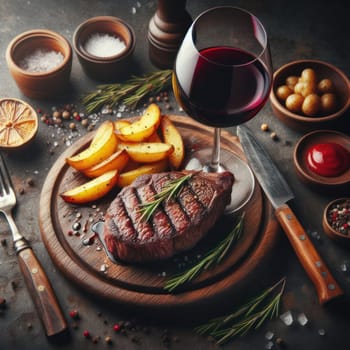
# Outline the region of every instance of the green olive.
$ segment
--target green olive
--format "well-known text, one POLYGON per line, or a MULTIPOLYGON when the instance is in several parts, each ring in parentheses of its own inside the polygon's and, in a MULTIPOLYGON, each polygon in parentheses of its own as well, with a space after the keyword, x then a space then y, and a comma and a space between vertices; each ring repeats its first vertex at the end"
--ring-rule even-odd
POLYGON ((289 95, 290 95, 294 92, 293 91, 290 87, 286 85, 282 85, 277 88, 276 93, 277 96, 280 100, 285 101, 289 95))
POLYGON ((335 94, 333 93, 326 93, 321 96, 321 109, 323 114, 329 114, 335 112, 337 108, 337 99, 335 94))
POLYGON ((287 109, 295 113, 299 113, 301 112, 301 108, 304 100, 304 97, 301 95, 295 93, 288 96, 285 103, 287 109))
POLYGON ((306 96, 302 105, 302 111, 305 115, 310 116, 315 116, 320 112, 321 108, 321 101, 320 97, 316 94, 311 94, 307 96, 306 96))

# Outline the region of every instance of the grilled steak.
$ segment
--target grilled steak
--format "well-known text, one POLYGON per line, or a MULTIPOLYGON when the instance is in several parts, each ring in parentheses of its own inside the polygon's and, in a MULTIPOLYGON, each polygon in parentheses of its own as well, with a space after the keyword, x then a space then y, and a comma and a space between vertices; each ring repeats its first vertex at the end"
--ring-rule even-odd
POLYGON ((177 196, 161 204, 148 221, 141 218, 140 203, 150 202, 170 181, 190 173, 188 170, 180 172, 167 172, 149 175, 142 175, 129 186, 123 188, 110 205, 106 213, 103 236, 108 250, 116 259, 128 262, 143 262, 169 258, 177 253, 188 250, 194 246, 207 233, 224 211, 225 206, 230 202, 233 180, 233 176, 230 172, 214 173, 194 172, 193 176, 183 184, 177 196))

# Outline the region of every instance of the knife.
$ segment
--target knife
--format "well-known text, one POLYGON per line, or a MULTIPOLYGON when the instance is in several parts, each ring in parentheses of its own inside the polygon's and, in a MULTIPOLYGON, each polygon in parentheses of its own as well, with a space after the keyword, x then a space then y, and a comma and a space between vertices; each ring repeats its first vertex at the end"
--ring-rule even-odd
POLYGON ((290 200, 294 198, 293 194, 285 179, 264 148, 258 142, 249 128, 245 126, 241 125, 237 127, 237 134, 244 151, 247 159, 258 181, 275 210, 276 217, 287 236, 299 260, 315 286, 320 304, 324 304, 333 299, 340 296, 344 293, 330 272, 325 263, 322 259, 302 226, 287 203, 290 200))

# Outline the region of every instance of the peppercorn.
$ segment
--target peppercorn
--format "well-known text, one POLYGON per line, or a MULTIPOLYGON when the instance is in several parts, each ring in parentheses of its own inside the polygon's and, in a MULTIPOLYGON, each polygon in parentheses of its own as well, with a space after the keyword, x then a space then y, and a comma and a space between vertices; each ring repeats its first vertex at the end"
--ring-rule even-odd
POLYGON ((72 130, 76 129, 76 124, 73 122, 69 124, 69 128, 72 130))
POLYGON ((276 132, 272 132, 270 135, 271 139, 276 140, 278 140, 278 136, 277 136, 276 132))
POLYGON ((72 309, 69 313, 70 317, 73 319, 77 319, 79 318, 79 314, 77 310, 75 308, 73 311, 72 309))
POLYGON ((64 119, 69 119, 70 117, 70 112, 66 110, 64 112, 63 110, 62 117, 64 119))
POLYGON ((261 125, 261 130, 264 131, 264 132, 269 130, 269 128, 268 124, 264 123, 261 125))
POLYGON ((334 203, 329 209, 327 213, 327 219, 331 227, 339 233, 345 235, 350 235, 350 200, 346 199, 345 201, 339 202, 334 203))
POLYGON ((121 325, 117 323, 118 324, 114 324, 113 326, 113 330, 116 332, 120 331, 121 327, 121 325))
POLYGON ((52 115, 53 118, 56 119, 61 118, 62 114, 60 111, 54 111, 52 115))
POLYGON ((6 299, 2 297, 0 297, 0 309, 5 309, 6 305, 6 299))
POLYGON ((106 336, 105 338, 105 342, 108 344, 112 344, 112 338, 110 336, 106 336))

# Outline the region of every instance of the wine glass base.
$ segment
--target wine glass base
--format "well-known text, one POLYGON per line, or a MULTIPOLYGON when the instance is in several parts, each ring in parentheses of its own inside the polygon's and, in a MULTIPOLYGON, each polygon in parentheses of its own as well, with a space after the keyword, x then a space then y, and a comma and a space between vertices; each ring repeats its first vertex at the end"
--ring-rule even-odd
MULTIPOLYGON (((234 175, 234 183, 232 187, 231 198, 231 203, 225 207, 225 214, 231 214, 240 210, 248 203, 252 196, 255 188, 255 178, 248 164, 246 163, 233 153, 225 149, 221 149, 220 154, 220 164, 218 172, 229 171, 234 175)), ((191 159, 186 163, 185 169, 190 170, 200 170, 208 172, 213 172, 213 169, 207 164, 209 159, 211 159, 212 149, 208 148, 197 151, 193 153, 191 159)))

